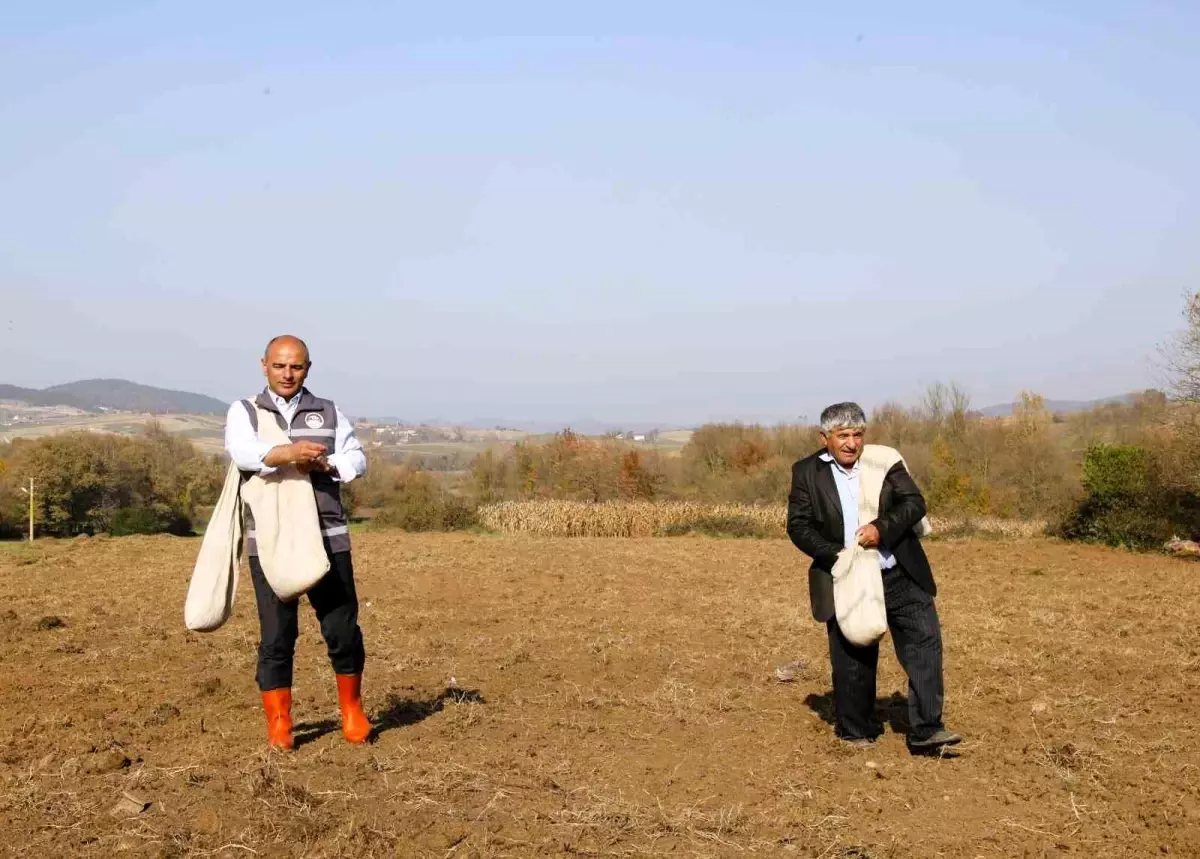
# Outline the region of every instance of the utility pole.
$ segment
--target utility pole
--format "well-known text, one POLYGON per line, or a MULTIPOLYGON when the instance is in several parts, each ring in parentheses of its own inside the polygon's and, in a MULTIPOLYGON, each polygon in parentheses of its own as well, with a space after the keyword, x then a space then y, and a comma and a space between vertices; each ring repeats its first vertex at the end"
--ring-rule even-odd
POLYGON ((33 543, 34 537, 34 516, 35 512, 34 491, 34 478, 29 478, 29 488, 21 487, 21 491, 29 496, 29 541, 33 543))

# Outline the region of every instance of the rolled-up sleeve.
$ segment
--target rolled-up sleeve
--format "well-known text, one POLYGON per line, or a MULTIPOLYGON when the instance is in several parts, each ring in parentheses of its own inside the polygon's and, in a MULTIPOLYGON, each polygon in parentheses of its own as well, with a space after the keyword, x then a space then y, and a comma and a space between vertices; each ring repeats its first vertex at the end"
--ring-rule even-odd
POLYGON ((258 439, 257 433, 252 425, 246 408, 242 401, 237 401, 230 406, 226 417, 224 442, 226 451, 233 463, 241 470, 256 472, 265 475, 273 473, 276 469, 263 463, 263 459, 273 446, 258 439))
POLYGON ((335 437, 334 452, 326 457, 329 462, 334 467, 341 483, 348 483, 366 473, 367 465, 364 449, 354 434, 353 425, 335 405, 337 424, 335 437))

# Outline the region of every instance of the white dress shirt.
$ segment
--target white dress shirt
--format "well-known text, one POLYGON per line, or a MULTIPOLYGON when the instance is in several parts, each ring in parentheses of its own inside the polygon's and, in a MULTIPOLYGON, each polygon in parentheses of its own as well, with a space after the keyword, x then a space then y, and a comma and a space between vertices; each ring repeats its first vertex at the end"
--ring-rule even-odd
MULTIPOLYGON (((238 469, 267 475, 277 471, 275 467, 265 465, 262 460, 272 448, 271 444, 260 441, 241 400, 232 404, 227 413, 225 429, 225 449, 238 469)), ((346 484, 366 473, 366 458, 361 444, 354 435, 352 424, 335 405, 337 421, 333 450, 328 452, 326 458, 335 470, 335 479, 346 484)), ((269 394, 290 428, 303 390, 288 401, 273 392, 269 394)))

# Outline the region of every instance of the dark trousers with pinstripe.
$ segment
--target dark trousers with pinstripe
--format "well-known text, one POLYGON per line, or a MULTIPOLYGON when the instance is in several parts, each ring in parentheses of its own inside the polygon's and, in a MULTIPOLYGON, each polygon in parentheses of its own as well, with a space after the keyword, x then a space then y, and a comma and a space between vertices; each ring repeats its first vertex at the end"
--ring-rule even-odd
MULTIPOLYGON (((924 739, 943 728, 942 715, 944 697, 942 647, 939 621, 933 598, 923 590, 898 566, 883 572, 888 623, 898 659, 909 677, 908 714, 911 740, 924 739)), ((844 637, 834 618, 827 623, 832 668, 837 735, 848 738, 873 738, 882 733, 882 725, 876 713, 876 679, 879 645, 857 646, 844 637)))
MULTIPOLYGON (((363 639, 358 622, 358 605, 350 551, 329 554, 331 565, 330 571, 306 594, 316 614, 334 672, 338 674, 362 674, 365 658, 363 639)), ((250 556, 249 564, 255 591, 260 624, 261 636, 258 653, 257 680, 261 691, 291 687, 293 679, 293 661, 298 632, 299 599, 286 602, 280 600, 267 582, 257 556, 250 556)))

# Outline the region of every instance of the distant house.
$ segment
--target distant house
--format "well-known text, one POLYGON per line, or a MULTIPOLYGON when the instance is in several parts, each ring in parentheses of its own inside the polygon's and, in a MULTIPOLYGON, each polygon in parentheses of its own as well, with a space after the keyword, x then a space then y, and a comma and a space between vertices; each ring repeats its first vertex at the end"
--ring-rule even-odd
POLYGON ((632 436, 632 437, 635 442, 642 442, 646 440, 646 436, 642 434, 636 434, 632 436))

